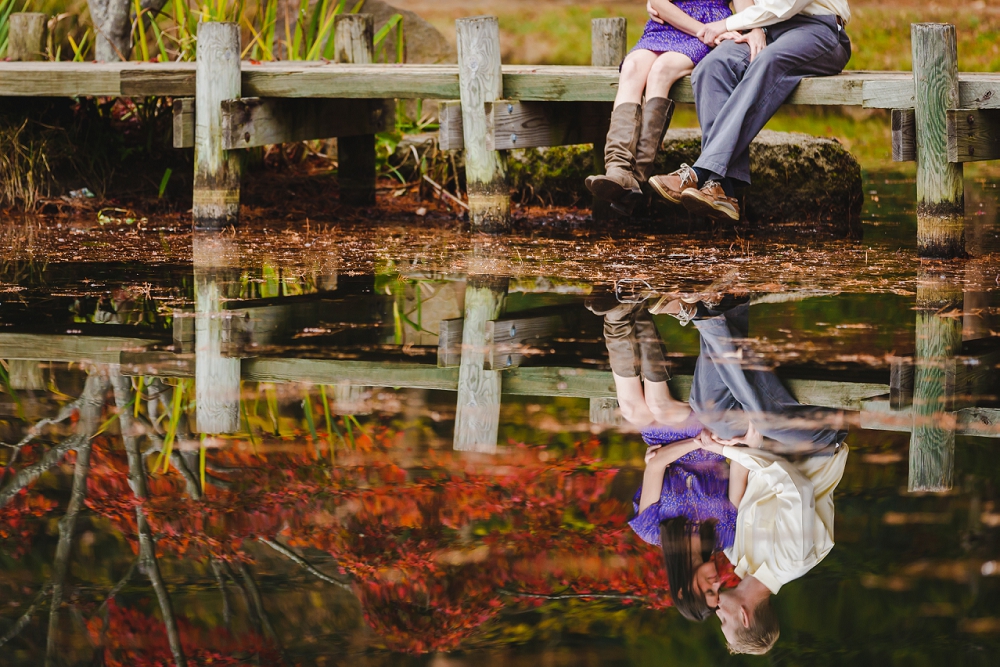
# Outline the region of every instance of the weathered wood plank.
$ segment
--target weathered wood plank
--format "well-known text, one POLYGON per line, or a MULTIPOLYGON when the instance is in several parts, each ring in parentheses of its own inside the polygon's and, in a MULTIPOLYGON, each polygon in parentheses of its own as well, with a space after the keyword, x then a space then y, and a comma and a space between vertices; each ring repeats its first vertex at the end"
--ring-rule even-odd
POLYGON ((454 449, 458 451, 470 451, 488 453, 496 451, 498 437, 503 376, 500 372, 485 369, 485 360, 488 349, 487 327, 490 321, 498 318, 503 311, 510 279, 494 276, 475 276, 469 278, 466 285, 461 361, 458 388, 454 437, 454 449))
MULTIPOLYGON (((339 196, 343 203, 355 206, 373 206, 376 201, 376 179, 377 163, 374 131, 345 134, 338 143, 338 174, 339 196)), ((374 59, 374 20, 371 14, 348 14, 336 16, 335 29, 336 58, 339 63, 360 64, 371 64, 374 59)), ((378 104, 379 114, 384 113, 386 104, 378 104)))
POLYGON ((946 491, 952 487, 954 470, 955 424, 948 414, 955 406, 953 359, 962 351, 962 319, 951 316, 962 309, 962 294, 960 286, 950 285, 927 267, 918 278, 917 297, 916 344, 911 438, 909 456, 909 491, 946 491))
POLYGON ((238 222, 240 197, 241 157, 237 152, 224 150, 222 138, 222 102, 241 97, 240 54, 240 29, 236 23, 204 22, 198 24, 197 67, 198 84, 196 93, 194 179, 192 215, 197 229, 218 229, 238 222))
POLYGON ((948 160, 952 163, 961 163, 1000 159, 1000 110, 950 109, 947 113, 948 160))
POLYGON ((589 415, 591 424, 613 427, 622 426, 623 420, 617 399, 611 398, 590 398, 590 405, 589 415))
POLYGON ((378 387, 400 387, 435 390, 457 391, 459 368, 440 368, 425 364, 344 360, 295 359, 273 358, 260 358, 243 360, 243 378, 248 381, 269 382, 295 382, 330 385, 345 384, 378 387))
POLYGON ((914 383, 914 373, 913 354, 892 356, 889 360, 890 366, 890 404, 893 409, 900 410, 907 408, 912 404, 912 399, 914 383))
MULTIPOLYGON (((864 400, 860 414, 861 429, 911 433, 913 429, 913 421, 912 408, 897 410, 891 408, 888 395, 864 400)), ((1000 408, 980 408, 974 407, 962 409, 955 414, 956 426, 955 435, 995 438, 1000 438, 1000 408)))
POLYGON ((395 104, 391 101, 375 100, 323 99, 244 98, 236 100, 227 100, 222 103, 223 125, 223 148, 229 150, 308 140, 366 135, 392 130, 395 123, 395 104))
POLYGON ((279 64, 243 65, 243 90, 246 95, 262 97, 391 98, 410 99, 459 99, 458 67, 454 65, 350 65, 318 62, 313 64, 279 64))
POLYGON ((120 338, 99 336, 47 335, 11 333, 0 333, 0 359, 16 359, 68 362, 118 363, 122 351, 141 350, 154 344, 155 340, 135 338, 120 338))
MULTIPOLYGON (((520 102, 511 100, 498 102, 493 105, 492 135, 487 138, 493 150, 560 146, 601 142, 607 132, 611 111, 611 102, 520 102)), ((464 148, 464 127, 460 105, 446 103, 439 108, 440 119, 439 146, 444 150, 459 150, 464 148)))
POLYGON ((119 96, 121 88, 121 73, 122 67, 120 63, 61 63, 39 62, 0 62, 0 96, 15 97, 64 97, 87 96, 119 96))
POLYGON ((48 31, 47 27, 48 15, 37 12, 15 12, 9 16, 8 27, 9 25, 7 56, 11 61, 40 61, 45 60, 45 45, 48 31))
POLYGON ((457 20, 456 24, 460 82, 460 92, 465 150, 465 163, 470 223, 473 230, 491 233, 508 231, 510 224, 510 191, 507 180, 506 156, 498 153, 492 146, 494 111, 497 101, 503 99, 504 78, 501 67, 499 24, 495 17, 477 17, 457 20))
MULTIPOLYGON (((150 97, 155 96, 194 97, 196 93, 196 63, 172 63, 116 63, 120 70, 120 95, 124 97, 150 97)), ((249 66, 246 62, 243 67, 249 66)))
POLYGON ((915 114, 917 134, 917 234, 918 252, 923 257, 954 258, 964 256, 964 186, 962 166, 948 162, 947 110, 957 108, 959 103, 959 88, 957 64, 957 37, 954 25, 934 24, 915 24, 911 26, 916 99, 915 114))
POLYGON ((173 100, 173 147, 180 149, 193 147, 195 142, 195 98, 178 98, 173 100))
POLYGON ((892 109, 891 114, 892 142, 892 160, 896 162, 911 162, 917 160, 916 137, 916 128, 915 113, 913 109, 892 109))
POLYGON ((462 340, 464 325, 464 318, 455 318, 457 319, 442 320, 439 325, 439 337, 437 365, 441 368, 459 367, 461 363, 462 340))
POLYGON ((540 314, 536 312, 520 314, 487 322, 486 331, 488 349, 485 361, 485 368, 492 370, 503 370, 520 366, 525 358, 526 351, 530 348, 550 340, 555 334, 568 328, 567 323, 568 314, 557 313, 540 314))

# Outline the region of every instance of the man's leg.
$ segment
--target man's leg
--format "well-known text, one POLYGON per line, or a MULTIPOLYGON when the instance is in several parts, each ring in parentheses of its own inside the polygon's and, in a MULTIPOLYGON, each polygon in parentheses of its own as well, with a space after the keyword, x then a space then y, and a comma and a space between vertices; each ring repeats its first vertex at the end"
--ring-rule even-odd
MULTIPOLYGON (((850 42, 846 35, 837 25, 835 17, 814 17, 798 16, 769 29, 768 45, 747 67, 739 83, 721 106, 702 107, 701 96, 696 97, 699 107, 699 117, 703 130, 703 151, 695 167, 726 177, 749 183, 750 177, 748 148, 751 142, 793 91, 800 81, 807 76, 833 75, 842 71, 850 57, 850 42), (717 112, 709 122, 702 121, 702 113, 711 116, 713 110, 717 112)), ((698 86, 706 88, 705 103, 710 105, 719 97, 708 94, 707 89, 723 89, 726 78, 720 78, 720 67, 700 72, 695 69, 694 78, 710 76, 709 80, 698 82, 698 86)))
POLYGON ((734 339, 746 338, 748 334, 749 307, 744 305, 728 311, 725 315, 695 322, 702 339, 702 356, 708 356, 715 361, 716 372, 749 418, 763 435, 804 453, 841 441, 845 433, 827 425, 832 415, 828 410, 802 405, 791 396, 774 372, 744 368, 745 360, 741 350, 737 348, 734 339))

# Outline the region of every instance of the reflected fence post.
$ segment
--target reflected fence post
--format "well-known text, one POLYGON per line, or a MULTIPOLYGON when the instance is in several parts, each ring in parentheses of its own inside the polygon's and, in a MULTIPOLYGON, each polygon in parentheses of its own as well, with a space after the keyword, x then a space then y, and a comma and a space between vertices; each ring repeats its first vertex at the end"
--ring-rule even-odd
POLYGON ((223 306, 223 292, 226 287, 236 251, 232 239, 215 234, 195 234, 193 241, 195 296, 195 347, 196 365, 195 380, 197 432, 207 434, 237 433, 240 423, 239 414, 241 359, 225 357, 227 340, 227 320, 223 306))
POLYGON ((953 484, 956 421, 955 408, 955 357, 962 351, 962 291, 960 285, 952 284, 925 269, 918 280, 917 295, 916 347, 912 412, 913 421, 909 454, 909 476, 908 491, 913 492, 939 492, 951 490, 953 484))
POLYGON ((501 371, 485 370, 486 357, 490 344, 487 334, 487 322, 497 319, 503 312, 510 280, 506 277, 478 275, 469 277, 466 287, 463 333, 454 439, 454 450, 488 453, 496 453, 499 429, 502 381, 501 371))

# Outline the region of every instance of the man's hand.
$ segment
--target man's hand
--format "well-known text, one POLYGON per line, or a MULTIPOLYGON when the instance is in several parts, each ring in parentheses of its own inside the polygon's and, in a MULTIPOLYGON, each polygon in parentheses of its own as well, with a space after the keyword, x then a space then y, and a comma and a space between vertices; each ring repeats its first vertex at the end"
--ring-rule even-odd
POLYGON ((721 42, 729 40, 730 41, 738 41, 743 37, 742 33, 735 31, 727 31, 718 36, 715 41, 715 47, 722 43, 721 42))
POLYGON ((747 433, 743 436, 728 440, 724 440, 712 435, 713 440, 721 446, 734 446, 745 445, 754 448, 760 449, 763 445, 763 435, 756 429, 752 423, 749 423, 747 433))
POLYGON ((750 61, 752 62, 759 53, 767 46, 766 35, 762 29, 756 28, 744 35, 740 35, 738 38, 734 39, 735 42, 748 44, 750 51, 750 61))
POLYGON ((711 47, 715 47, 717 38, 728 31, 725 20, 721 20, 705 24, 696 36, 704 43, 711 47))
POLYGON ((659 16, 659 14, 652 4, 652 0, 647 0, 647 11, 651 19, 652 20, 662 25, 666 22, 659 16))
POLYGON ((698 443, 702 449, 718 455, 723 455, 723 445, 714 438, 716 437, 706 429, 697 438, 698 443))

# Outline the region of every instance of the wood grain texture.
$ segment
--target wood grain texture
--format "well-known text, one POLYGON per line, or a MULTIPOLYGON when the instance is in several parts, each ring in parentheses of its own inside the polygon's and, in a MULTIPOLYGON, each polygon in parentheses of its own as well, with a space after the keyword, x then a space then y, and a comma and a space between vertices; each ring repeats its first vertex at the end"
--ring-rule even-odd
MULTIPOLYGON (((374 132, 345 134, 338 144, 338 181, 340 198, 343 203, 355 206, 370 206, 376 203, 376 150, 374 132)), ((368 65, 374 61, 374 21, 370 14, 338 15, 335 25, 335 38, 337 61, 341 63, 368 65)))
POLYGON ((402 65, 394 64, 353 65, 317 63, 243 65, 244 94, 263 97, 391 98, 410 99, 456 99, 460 98, 458 68, 454 65, 402 65))
MULTIPOLYGON (((500 101, 493 105, 492 135, 487 139, 494 150, 559 146, 602 142, 607 132, 611 111, 611 103, 601 102, 534 102, 500 101)), ((460 105, 446 102, 439 107, 440 124, 439 135, 439 147, 443 150, 458 150, 464 148, 464 126, 460 105)))
MULTIPOLYGON (((908 407, 901 410, 894 410, 887 395, 864 400, 860 414, 861 429, 911 433, 913 428, 912 408, 908 407)), ((962 409, 955 414, 956 425, 955 434, 960 435, 993 438, 1000 438, 1000 408, 979 408, 975 407, 962 409)))
POLYGON ((909 162, 916 161, 917 157, 915 112, 911 109, 892 109, 891 114, 892 148, 892 160, 896 162, 909 162))
POLYGON ((223 149, 222 102, 241 98, 240 47, 240 27, 234 23, 203 22, 198 24, 197 65, 197 87, 195 117, 195 164, 193 205, 192 209, 195 228, 205 229, 220 228, 237 223, 239 215, 240 177, 241 164, 239 154, 223 149))
MULTIPOLYGON (((227 100, 222 103, 223 149, 232 150, 306 140, 366 135, 393 130, 395 119, 395 103, 387 100, 271 98, 242 98, 238 100, 227 100)), ((174 148, 189 148, 194 146, 195 112, 194 98, 174 99, 173 144, 174 148)))
POLYGON ((470 222, 473 230, 493 233, 507 231, 510 226, 510 194, 506 170, 506 156, 498 153, 492 148, 490 138, 493 134, 493 110, 495 102, 503 98, 504 78, 501 72, 500 38, 498 20, 494 17, 477 17, 456 21, 459 68, 460 90, 465 148, 465 162, 470 222))
POLYGON ((461 365, 462 342, 464 323, 464 317, 455 319, 443 320, 439 323, 438 351, 437 364, 439 368, 448 368, 457 367, 461 365))
POLYGON ((909 458, 909 487, 910 492, 945 491, 952 489, 954 468, 955 432, 956 425, 954 415, 949 414, 954 407, 954 379, 949 377, 954 357, 962 351, 962 319, 951 316, 962 309, 962 287, 950 285, 925 269, 918 279, 917 296, 917 313, 912 424, 909 458))
POLYGON ((47 28, 48 16, 42 13, 32 12, 20 12, 9 15, 9 24, 7 57, 12 61, 40 61, 45 60, 45 48, 47 37, 47 28))
POLYGON ((209 434, 235 433, 240 427, 239 407, 241 371, 240 359, 227 356, 229 338, 228 333, 232 313, 224 309, 222 289, 227 281, 233 280, 229 266, 235 253, 231 237, 213 234, 197 234, 193 239, 193 258, 195 297, 195 383, 197 432, 209 434))
POLYGON ((42 362, 32 360, 14 359, 8 359, 7 364, 8 380, 11 389, 17 391, 42 391, 46 389, 46 385, 42 362))
POLYGON ((947 113, 948 160, 953 163, 961 163, 1000 159, 1000 110, 950 109, 947 113))
POLYGON ((197 64, 172 62, 166 63, 136 63, 118 63, 120 70, 120 95, 126 97, 148 97, 155 96, 194 97, 196 93, 196 80, 197 64))
POLYGON ((331 385, 346 383, 359 386, 388 387, 401 387, 421 389, 457 391, 459 372, 457 368, 440 368, 426 364, 345 360, 300 359, 283 358, 243 359, 243 378, 249 381, 285 383, 289 382, 331 385))
POLYGON ((921 256, 956 257, 964 255, 964 187, 962 166, 948 162, 947 110, 959 107, 959 85, 957 65, 957 38, 954 26, 941 24, 915 24, 911 27, 915 94, 915 115, 917 135, 917 150, 918 250, 921 256))
POLYGON ((499 428, 502 382, 502 373, 485 369, 486 356, 488 351, 487 323, 498 318, 504 310, 509 280, 501 277, 477 277, 469 277, 466 286, 461 365, 460 364, 454 438, 454 450, 492 453, 496 451, 499 428))
POLYGON ((19 359, 43 361, 107 363, 118 363, 121 353, 130 350, 141 350, 157 342, 151 339, 105 337, 101 336, 47 335, 8 333, 0 333, 0 359, 19 359))
POLYGON ((610 427, 618 427, 623 424, 623 420, 617 399, 613 398, 590 398, 589 418, 591 424, 610 427))
POLYGON ((487 322, 486 331, 488 349, 484 366, 490 370, 503 370, 520 366, 524 360, 528 356, 540 345, 545 345, 556 335, 569 329, 571 320, 576 320, 569 312, 559 313, 546 308, 546 312, 531 311, 487 322))
POLYGON ((618 67, 624 59, 627 53, 627 19, 622 17, 593 19, 591 26, 592 50, 591 65, 597 67, 618 67))
POLYGON ((178 98, 173 101, 173 147, 178 149, 195 147, 195 98, 178 98))
POLYGON ((895 411, 909 408, 912 403, 914 380, 914 360, 913 355, 890 356, 890 405, 895 411))

